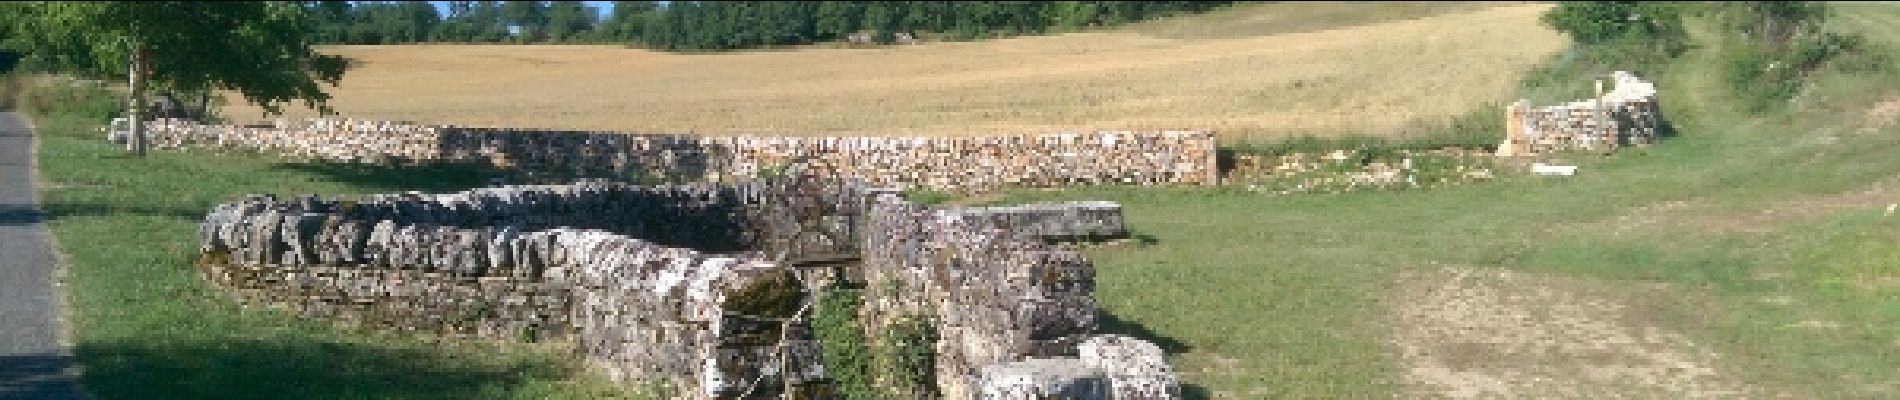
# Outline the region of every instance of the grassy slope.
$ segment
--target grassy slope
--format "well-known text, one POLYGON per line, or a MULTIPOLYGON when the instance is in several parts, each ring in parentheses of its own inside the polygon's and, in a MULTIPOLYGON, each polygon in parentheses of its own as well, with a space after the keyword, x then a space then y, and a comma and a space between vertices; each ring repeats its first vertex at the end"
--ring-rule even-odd
MULTIPOLYGON (((1899 201, 1900 129, 1891 124, 1871 133, 1864 110, 1881 99, 1900 99, 1900 80, 1887 76, 1827 76, 1814 97, 1785 114, 1748 117, 1726 106, 1709 51, 1697 51, 1658 76, 1666 111, 1683 134, 1649 149, 1628 151, 1608 160, 1583 160, 1581 175, 1569 179, 1521 180, 1432 191, 1267 198, 1221 190, 1117 188, 1018 193, 1003 202, 1051 199, 1113 199, 1125 205, 1131 229, 1155 239, 1153 247, 1091 249, 1100 270, 1098 296, 1125 329, 1170 344, 1173 359, 1194 393, 1252 398, 1379 398, 1398 390, 1401 367, 1387 344, 1394 284, 1399 272, 1449 265, 1529 271, 1585 279, 1635 305, 1652 324, 1685 332, 1722 355, 1720 368, 1767 393, 1807 398, 1890 398, 1900 394, 1895 377, 1900 371, 1900 284, 1899 217, 1882 217, 1882 208, 1899 201), (1665 292, 1637 290, 1658 283, 1665 292)), ((1884 19, 1900 16, 1900 8, 1878 9, 1884 19)))
MULTIPOLYGON (((872 49, 817 49, 710 54, 671 54, 604 46, 344 46, 325 50, 361 61, 334 93, 334 107, 346 116, 453 124, 631 131, 786 134, 963 135, 1109 129, 1215 129, 1229 138, 1352 133, 1388 135, 1465 113, 1481 102, 1504 100, 1517 76, 1563 47, 1564 38, 1535 22, 1544 5, 1438 2, 1413 4, 1359 3, 1312 4, 1290 2, 1245 5, 1212 13, 1113 29, 1059 35, 872 49)), ((244 122, 262 115, 256 107, 227 107, 227 115, 244 122)), ((306 110, 292 110, 293 117, 314 115, 306 110)))

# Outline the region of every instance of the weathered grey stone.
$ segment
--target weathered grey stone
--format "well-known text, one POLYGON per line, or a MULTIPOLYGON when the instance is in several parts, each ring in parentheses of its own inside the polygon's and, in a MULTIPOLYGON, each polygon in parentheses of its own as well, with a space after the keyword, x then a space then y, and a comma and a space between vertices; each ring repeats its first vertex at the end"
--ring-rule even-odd
POLYGON ((1096 329, 1092 265, 1078 254, 1044 243, 1046 237, 1093 235, 1119 228, 1119 206, 1108 203, 1049 204, 987 210, 926 209, 864 184, 795 180, 769 183, 638 186, 603 182, 487 188, 448 194, 405 193, 368 196, 355 202, 304 197, 285 202, 257 196, 214 207, 199 228, 204 250, 232 254, 222 265, 207 265, 207 276, 247 300, 360 324, 416 331, 508 339, 568 337, 588 363, 615 379, 670 379, 702 399, 750 392, 759 397, 825 380, 814 337, 786 306, 803 303, 814 284, 793 277, 826 275, 795 271, 785 261, 854 255, 862 257, 861 273, 842 275, 869 282, 864 328, 870 331, 915 314, 933 315, 939 335, 937 379, 946 398, 975 398, 983 366, 1039 357, 1077 354, 1076 344, 1096 329), (703 246, 734 250, 713 252, 685 248, 703 246))
POLYGON ((920 186, 953 191, 986 191, 1005 186, 1054 186, 1080 184, 1215 184, 1215 139, 1210 132, 1109 132, 983 137, 757 137, 503 129, 416 125, 411 123, 328 119, 281 120, 269 127, 218 126, 173 119, 156 119, 147 125, 153 148, 193 148, 275 152, 299 158, 368 163, 478 163, 540 175, 572 175, 606 177, 637 175, 669 178, 673 180, 727 182, 758 176, 765 167, 798 166, 796 173, 864 181, 876 186, 920 186))
POLYGON ((1035 400, 1046 399, 1107 400, 1112 399, 1108 377, 1103 375, 1101 371, 1073 358, 1039 358, 989 365, 982 367, 978 384, 981 400, 1035 400))
POLYGON ((1157 345, 1134 338, 1120 335, 1100 335, 1089 338, 1076 346, 1081 361, 1086 365, 1099 370, 1109 378, 1116 399, 1179 399, 1179 383, 1171 367, 1166 363, 1165 354, 1157 345))

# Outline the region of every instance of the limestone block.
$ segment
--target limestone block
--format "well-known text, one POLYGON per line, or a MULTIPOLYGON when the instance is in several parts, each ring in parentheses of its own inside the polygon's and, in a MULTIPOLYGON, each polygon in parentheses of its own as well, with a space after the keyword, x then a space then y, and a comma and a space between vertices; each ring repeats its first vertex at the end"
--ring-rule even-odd
POLYGON ((1172 369, 1165 361, 1165 354, 1158 346, 1135 338, 1119 335, 1099 335, 1090 338, 1077 345, 1077 352, 1083 364, 1100 371, 1108 377, 1116 399, 1179 399, 1179 383, 1172 369))
POLYGON ((1100 400, 1112 399, 1108 378, 1099 370, 1088 365, 1081 360, 1072 358, 1041 358, 982 366, 978 383, 978 398, 986 400, 1028 400, 1051 399, 1100 400))

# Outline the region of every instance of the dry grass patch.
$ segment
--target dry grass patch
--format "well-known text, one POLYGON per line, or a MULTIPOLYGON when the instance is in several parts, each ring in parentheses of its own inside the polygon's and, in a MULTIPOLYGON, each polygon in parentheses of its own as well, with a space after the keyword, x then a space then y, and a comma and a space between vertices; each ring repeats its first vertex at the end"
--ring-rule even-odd
MULTIPOLYGON (((1563 48, 1565 39, 1536 20, 1550 5, 1449 3, 1436 10, 1410 6, 1411 13, 1379 12, 1386 4, 1346 4, 1321 7, 1293 4, 1249 5, 1210 15, 1196 29, 1225 35, 1199 35, 1159 22, 1114 30, 977 42, 938 43, 871 49, 815 49, 714 54, 672 54, 605 46, 344 46, 323 50, 355 59, 359 64, 334 92, 333 106, 344 116, 486 126, 541 127, 598 130, 724 133, 971 135, 1101 129, 1214 129, 1229 135, 1268 138, 1294 134, 1387 133, 1464 113, 1481 103, 1508 97, 1522 73, 1563 48), (1354 10, 1397 18, 1438 15, 1370 24, 1354 10)), ((227 107, 226 116, 247 123, 263 115, 254 106, 227 107)), ((313 116, 309 110, 292 109, 289 116, 313 116)))

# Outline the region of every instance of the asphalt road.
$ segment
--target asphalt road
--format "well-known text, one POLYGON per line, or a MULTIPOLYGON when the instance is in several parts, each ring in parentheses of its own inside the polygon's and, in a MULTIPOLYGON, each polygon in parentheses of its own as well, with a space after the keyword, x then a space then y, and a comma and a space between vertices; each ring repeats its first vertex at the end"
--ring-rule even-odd
POLYGON ((71 355, 60 346, 59 301, 55 285, 56 262, 37 202, 33 166, 33 136, 22 117, 15 113, 0 113, 0 399, 81 399, 80 391, 67 371, 71 365, 71 355))

